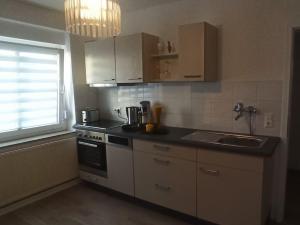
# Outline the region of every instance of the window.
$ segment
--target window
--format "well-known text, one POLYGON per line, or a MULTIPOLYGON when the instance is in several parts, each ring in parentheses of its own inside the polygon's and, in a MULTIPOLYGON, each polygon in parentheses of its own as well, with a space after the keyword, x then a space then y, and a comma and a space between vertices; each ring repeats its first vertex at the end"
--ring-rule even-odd
POLYGON ((64 129, 63 118, 63 95, 62 91, 63 77, 63 49, 58 49, 28 45, 4 42, 0 42, 0 139, 12 139, 18 137, 26 137, 38 134, 47 133, 64 129))

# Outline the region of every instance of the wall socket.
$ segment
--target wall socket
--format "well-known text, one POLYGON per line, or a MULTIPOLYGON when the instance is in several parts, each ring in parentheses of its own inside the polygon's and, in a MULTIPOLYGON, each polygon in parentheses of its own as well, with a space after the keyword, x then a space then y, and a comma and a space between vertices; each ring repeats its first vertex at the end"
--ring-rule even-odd
POLYGON ((274 117, 273 113, 265 113, 264 116, 264 128, 273 128, 274 124, 274 117))
POLYGON ((121 108, 114 108, 113 111, 119 114, 121 113, 121 108))

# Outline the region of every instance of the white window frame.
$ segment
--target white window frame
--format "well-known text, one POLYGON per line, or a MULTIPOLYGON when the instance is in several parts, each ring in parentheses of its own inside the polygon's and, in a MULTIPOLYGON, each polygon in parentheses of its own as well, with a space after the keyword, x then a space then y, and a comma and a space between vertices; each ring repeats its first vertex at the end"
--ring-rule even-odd
MULTIPOLYGON (((31 128, 5 132, 0 133, 0 142, 6 142, 24 138, 35 137, 41 135, 53 133, 67 130, 66 105, 64 82, 64 60, 66 48, 62 45, 32 41, 25 40, 13 38, 1 37, 0 35, 0 44, 4 43, 11 46, 16 45, 23 46, 20 48, 29 49, 35 48, 42 51, 48 49, 46 50, 52 49, 59 52, 59 95, 59 104, 58 108, 59 118, 58 124, 42 126, 38 127, 31 128)), ((0 120, 1 123, 1 117, 0 120)))

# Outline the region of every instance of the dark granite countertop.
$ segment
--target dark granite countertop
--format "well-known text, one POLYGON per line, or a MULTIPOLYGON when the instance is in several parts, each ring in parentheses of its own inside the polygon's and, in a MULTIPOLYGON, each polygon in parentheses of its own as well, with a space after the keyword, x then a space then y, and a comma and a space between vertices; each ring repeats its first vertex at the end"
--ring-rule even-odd
MULTIPOLYGON (((197 141, 185 140, 181 138, 185 136, 199 130, 192 129, 173 127, 166 127, 169 133, 165 134, 147 134, 140 131, 131 132, 125 131, 120 127, 109 129, 105 132, 108 134, 137 139, 166 143, 171 144, 175 144, 192 147, 200 148, 204 148, 213 150, 230 152, 235 153, 251 155, 260 156, 271 156, 276 148, 280 141, 280 137, 260 136, 255 137, 266 137, 268 138, 265 144, 261 148, 253 147, 245 147, 226 145, 221 144, 202 141, 202 142, 197 141)), ((230 133, 222 132, 228 134, 234 134, 230 133)), ((211 132, 210 130, 206 132, 211 132)))

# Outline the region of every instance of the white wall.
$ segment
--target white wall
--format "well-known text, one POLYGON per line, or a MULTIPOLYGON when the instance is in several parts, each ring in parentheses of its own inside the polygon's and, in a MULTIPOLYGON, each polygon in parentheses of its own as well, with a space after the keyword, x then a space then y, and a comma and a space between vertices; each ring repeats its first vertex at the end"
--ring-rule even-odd
POLYGON ((58 11, 29 4, 23 1, 13 0, 0 0, 0 17, 1 17, 17 21, 20 21, 41 26, 63 30, 65 29, 64 13, 58 11))

